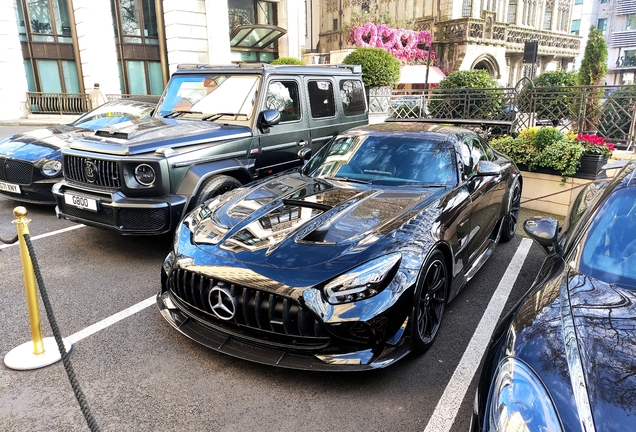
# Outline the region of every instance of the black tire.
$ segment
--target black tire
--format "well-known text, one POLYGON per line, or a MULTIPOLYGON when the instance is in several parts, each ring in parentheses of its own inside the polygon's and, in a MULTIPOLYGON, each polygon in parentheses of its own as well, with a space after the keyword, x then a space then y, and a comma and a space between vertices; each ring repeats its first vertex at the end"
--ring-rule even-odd
POLYGON ((449 283, 448 273, 444 257, 441 251, 435 250, 423 268, 417 284, 410 321, 411 347, 414 353, 423 353, 431 346, 440 327, 445 309, 447 299, 449 283))
POLYGON ((231 190, 243 186, 238 180, 233 177, 224 175, 218 175, 210 178, 211 179, 206 180, 197 193, 194 201, 196 206, 201 204, 208 200, 220 195, 231 190))
POLYGON ((514 238, 516 231, 518 222, 521 198, 521 186, 519 182, 515 180, 511 192, 510 190, 511 197, 509 209, 503 219, 501 229, 500 242, 507 242, 514 238))

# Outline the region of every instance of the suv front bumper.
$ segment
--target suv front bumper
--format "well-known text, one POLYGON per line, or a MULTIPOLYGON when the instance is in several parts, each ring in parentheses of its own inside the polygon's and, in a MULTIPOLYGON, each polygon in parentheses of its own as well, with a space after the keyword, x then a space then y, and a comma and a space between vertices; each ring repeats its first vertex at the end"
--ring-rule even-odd
POLYGON ((130 198, 118 191, 91 191, 76 189, 71 185, 63 181, 54 185, 52 190, 56 203, 56 214, 58 218, 62 218, 94 227, 113 230, 125 235, 157 235, 167 233, 173 230, 181 218, 187 201, 184 196, 171 196, 155 198, 130 198), (82 202, 89 203, 89 206, 74 205, 66 198, 71 196, 86 198, 82 202))

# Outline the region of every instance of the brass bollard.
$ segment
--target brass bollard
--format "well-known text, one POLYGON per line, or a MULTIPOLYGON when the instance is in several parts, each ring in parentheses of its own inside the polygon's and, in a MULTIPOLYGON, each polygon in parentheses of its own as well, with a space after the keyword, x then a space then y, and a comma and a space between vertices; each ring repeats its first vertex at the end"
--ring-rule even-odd
POLYGON ((16 218, 13 222, 17 227, 20 252, 26 291, 27 303, 30 321, 30 325, 33 344, 33 354, 40 354, 44 352, 41 324, 38 301, 37 291, 33 266, 26 243, 23 236, 30 233, 28 224, 31 220, 27 218, 28 211, 23 207, 16 207, 13 213, 16 218))
MULTIPOLYGON (((24 277, 32 340, 12 349, 4 358, 5 365, 9 368, 19 370, 30 370, 40 368, 55 363, 61 359, 61 354, 54 337, 42 338, 42 332, 34 267, 24 237, 25 233, 30 235, 28 224, 30 220, 26 217, 28 213, 25 207, 16 207, 13 212, 17 219, 13 221, 17 228, 19 245, 24 277)), ((65 349, 68 353, 72 347, 68 340, 62 340, 65 349)))

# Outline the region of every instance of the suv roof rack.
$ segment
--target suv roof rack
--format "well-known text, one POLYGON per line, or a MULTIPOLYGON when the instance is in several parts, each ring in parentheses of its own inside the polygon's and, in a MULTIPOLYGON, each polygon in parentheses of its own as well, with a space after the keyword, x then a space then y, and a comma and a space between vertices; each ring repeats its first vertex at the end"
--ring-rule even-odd
POLYGON ((286 67, 291 68, 298 67, 325 68, 348 69, 357 74, 362 73, 361 65, 335 64, 319 64, 297 65, 272 65, 268 63, 257 62, 257 63, 242 62, 228 65, 197 64, 178 64, 176 69, 188 69, 192 70, 211 69, 264 69, 274 69, 280 67, 286 67))

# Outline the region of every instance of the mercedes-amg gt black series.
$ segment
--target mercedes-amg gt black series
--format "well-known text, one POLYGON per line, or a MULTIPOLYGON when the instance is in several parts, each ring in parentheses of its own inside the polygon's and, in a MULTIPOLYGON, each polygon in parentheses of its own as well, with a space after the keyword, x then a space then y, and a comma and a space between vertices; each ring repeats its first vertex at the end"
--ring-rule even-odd
POLYGON ((498 241, 509 241, 515 234, 523 182, 517 167, 506 157, 493 151, 476 133, 464 128, 413 121, 386 123, 360 127, 339 135, 312 157, 299 172, 287 172, 226 193, 200 205, 186 216, 175 233, 174 247, 163 263, 157 304, 165 319, 180 332, 205 346, 236 357, 275 366, 312 370, 364 370, 384 367, 412 352, 423 352, 431 345, 440 327, 447 302, 456 296, 491 254, 498 241))
POLYGON ((589 183, 572 203, 562 229, 553 218, 532 218, 525 221, 524 228, 529 235, 548 255, 532 287, 497 328, 487 354, 477 391, 471 428, 472 432, 525 431, 635 431, 636 398, 636 161, 631 161, 612 179, 599 180, 589 183))

